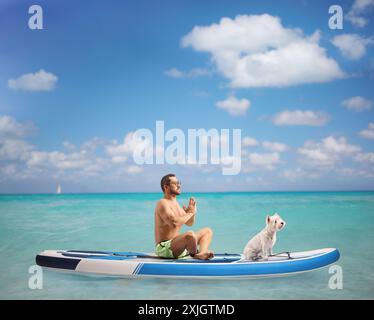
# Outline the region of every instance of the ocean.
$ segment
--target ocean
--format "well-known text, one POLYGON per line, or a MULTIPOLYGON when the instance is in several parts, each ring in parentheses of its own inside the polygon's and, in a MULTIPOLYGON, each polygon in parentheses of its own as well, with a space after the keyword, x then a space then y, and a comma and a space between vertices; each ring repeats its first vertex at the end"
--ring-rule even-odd
POLYGON ((329 267, 288 277, 248 280, 217 280, 133 279, 96 277, 43 270, 43 289, 29 289, 29 280, 32 275, 28 269, 35 264, 35 255, 46 249, 62 249, 154 252, 154 209, 156 201, 162 197, 162 193, 23 195, 0 195, 0 252, 1 256, 0 271, 0 299, 177 299, 218 299, 374 299, 374 258, 373 254, 374 236, 374 192, 250 192, 246 193, 205 193, 183 194, 178 199, 181 204, 186 204, 190 195, 197 199, 198 209, 195 225, 191 227, 184 226, 182 231, 198 229, 209 226, 214 233, 211 249, 217 253, 241 253, 247 241, 264 227, 266 215, 278 212, 288 225, 278 233, 274 252, 301 251, 329 247, 337 247, 342 255, 337 263, 343 272, 343 289, 330 289, 329 281, 333 274, 329 272, 329 267))

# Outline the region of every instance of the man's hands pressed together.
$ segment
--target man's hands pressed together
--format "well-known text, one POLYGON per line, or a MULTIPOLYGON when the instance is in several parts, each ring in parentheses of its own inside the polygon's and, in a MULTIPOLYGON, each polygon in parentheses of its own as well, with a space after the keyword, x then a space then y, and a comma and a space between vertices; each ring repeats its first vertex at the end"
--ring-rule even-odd
POLYGON ((184 211, 188 213, 192 213, 196 214, 196 212, 197 208, 196 201, 192 196, 189 200, 189 204, 187 208, 184 204, 183 207, 184 211))

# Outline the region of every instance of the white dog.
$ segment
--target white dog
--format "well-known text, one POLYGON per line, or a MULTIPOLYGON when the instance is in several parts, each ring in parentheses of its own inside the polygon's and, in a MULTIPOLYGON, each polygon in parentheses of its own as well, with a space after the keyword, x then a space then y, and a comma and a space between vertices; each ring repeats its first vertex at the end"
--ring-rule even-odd
POLYGON ((276 241, 276 232, 282 229, 286 224, 284 220, 276 213, 272 216, 267 215, 266 220, 266 227, 259 233, 250 240, 245 247, 242 253, 245 255, 245 259, 254 260, 261 257, 267 261, 270 254, 271 256, 273 253, 272 249, 276 241))

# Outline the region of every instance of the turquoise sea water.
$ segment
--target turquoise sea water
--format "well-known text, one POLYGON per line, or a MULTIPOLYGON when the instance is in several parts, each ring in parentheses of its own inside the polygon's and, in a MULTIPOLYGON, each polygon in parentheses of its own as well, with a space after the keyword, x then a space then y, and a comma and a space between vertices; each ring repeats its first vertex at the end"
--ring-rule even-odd
MULTIPOLYGON (((374 237, 374 192, 262 192, 258 193, 208 193, 194 194, 198 203, 198 211, 195 225, 190 228, 185 226, 183 230, 194 230, 207 226, 213 228, 214 236, 211 248, 216 252, 241 253, 249 238, 264 227, 266 213, 278 212, 288 224, 278 235, 278 240, 274 251, 300 251, 328 247, 338 247, 342 258, 336 263, 343 269, 343 290, 333 290, 329 288, 329 267, 308 273, 282 278, 247 280, 184 280, 99 278, 49 271, 43 272, 43 290, 29 290, 29 267, 35 264, 35 255, 45 249, 64 249, 153 252, 154 246, 154 207, 161 194, 84 194, 58 195, 0 195, 0 202, 0 299, 374 299, 374 257, 373 253, 374 237)), ((183 194, 179 199, 180 203, 186 203, 190 194, 183 194)))

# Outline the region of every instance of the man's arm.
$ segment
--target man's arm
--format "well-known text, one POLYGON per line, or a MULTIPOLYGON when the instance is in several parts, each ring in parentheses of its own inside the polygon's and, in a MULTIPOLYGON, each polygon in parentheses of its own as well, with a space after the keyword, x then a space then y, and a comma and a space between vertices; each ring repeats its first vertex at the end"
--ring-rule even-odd
POLYGON ((193 215, 186 223, 187 226, 192 226, 194 224, 195 220, 195 215, 193 215))
POLYGON ((183 225, 192 218, 195 214, 195 212, 186 212, 184 215, 180 216, 175 215, 172 209, 168 206, 163 203, 160 203, 159 208, 159 214, 162 220, 172 227, 175 228, 183 225))
POLYGON ((183 206, 184 211, 187 212, 193 212, 194 214, 186 223, 187 226, 191 226, 193 225, 195 221, 195 217, 197 209, 196 202, 194 198, 190 198, 189 202, 189 206, 187 207, 183 206))

